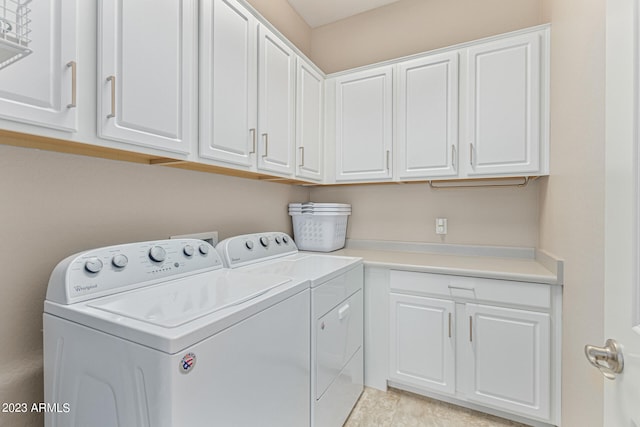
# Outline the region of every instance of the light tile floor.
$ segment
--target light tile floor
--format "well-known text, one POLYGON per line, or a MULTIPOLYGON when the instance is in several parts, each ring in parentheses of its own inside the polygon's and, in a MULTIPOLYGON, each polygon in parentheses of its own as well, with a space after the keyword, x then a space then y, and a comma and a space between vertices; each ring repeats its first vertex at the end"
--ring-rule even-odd
POLYGON ((365 388, 363 394, 343 427, 526 427, 525 425, 475 411, 395 389, 389 389, 387 393, 371 388, 365 388))

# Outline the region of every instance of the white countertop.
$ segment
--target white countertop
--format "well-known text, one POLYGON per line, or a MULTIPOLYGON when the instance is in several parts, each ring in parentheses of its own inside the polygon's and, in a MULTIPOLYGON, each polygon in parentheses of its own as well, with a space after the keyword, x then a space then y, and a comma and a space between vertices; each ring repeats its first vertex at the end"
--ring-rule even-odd
POLYGON ((541 251, 530 250, 529 252, 520 248, 514 248, 513 253, 509 254, 510 248, 476 247, 465 247, 461 246, 453 249, 462 248, 459 252, 475 252, 464 250, 470 248, 483 255, 475 255, 452 253, 450 245, 443 245, 441 250, 437 245, 430 245, 423 251, 415 245, 408 250, 397 250, 403 245, 396 242, 375 242, 371 245, 367 245, 366 241, 359 241, 355 244, 347 244, 347 248, 330 253, 334 255, 361 257, 367 266, 442 274, 530 282, 557 285, 562 285, 562 261, 541 251), (492 253, 501 255, 492 257, 492 253), (389 250, 383 248, 388 245, 389 250))

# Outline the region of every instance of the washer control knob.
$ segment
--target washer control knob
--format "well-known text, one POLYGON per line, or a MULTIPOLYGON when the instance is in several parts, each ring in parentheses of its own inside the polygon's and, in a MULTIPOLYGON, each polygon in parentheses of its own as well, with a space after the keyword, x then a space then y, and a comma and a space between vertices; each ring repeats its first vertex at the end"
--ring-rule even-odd
POLYGON ((189 245, 187 245, 183 248, 183 252, 185 256, 190 257, 193 255, 195 250, 194 250, 193 246, 189 245))
POLYGON ((253 241, 249 241, 251 240, 245 242, 245 246, 248 250, 252 250, 254 246, 254 245, 253 241))
POLYGON ((277 245, 281 245, 282 243, 282 241, 280 237, 278 236, 276 236, 275 239, 275 241, 277 245))
POLYGON ((199 251, 201 255, 207 255, 209 252, 209 246, 205 244, 201 244, 199 247, 199 251))
POLYGON ((269 243, 269 241, 267 237, 263 236, 264 237, 260 237, 259 241, 262 246, 266 248, 268 247, 269 243))
POLYGON ((112 259, 112 265, 117 268, 124 268, 128 263, 128 258, 123 254, 116 254, 112 259))
POLYGON ((286 236, 282 236, 282 240, 285 245, 288 245, 289 243, 289 238, 286 236))
POLYGON ((103 263, 102 262, 99 258, 95 257, 90 257, 85 263, 85 270, 91 273, 96 273, 100 272, 103 267, 103 263))
POLYGON ((165 249, 159 246, 153 246, 149 251, 149 257, 152 261, 159 262, 163 262, 166 258, 166 253, 165 249))

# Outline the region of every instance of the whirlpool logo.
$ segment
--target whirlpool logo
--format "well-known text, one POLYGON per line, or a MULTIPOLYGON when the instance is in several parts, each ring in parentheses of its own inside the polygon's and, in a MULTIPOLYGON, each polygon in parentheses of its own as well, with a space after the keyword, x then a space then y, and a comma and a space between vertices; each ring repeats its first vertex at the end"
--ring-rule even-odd
POLYGON ((83 286, 77 285, 73 289, 77 292, 83 292, 91 290, 96 288, 98 287, 97 283, 92 285, 83 286))
POLYGON ((181 373, 186 374, 187 374, 192 371, 195 366, 196 362, 196 358, 195 354, 190 352, 184 355, 179 364, 179 369, 181 373))

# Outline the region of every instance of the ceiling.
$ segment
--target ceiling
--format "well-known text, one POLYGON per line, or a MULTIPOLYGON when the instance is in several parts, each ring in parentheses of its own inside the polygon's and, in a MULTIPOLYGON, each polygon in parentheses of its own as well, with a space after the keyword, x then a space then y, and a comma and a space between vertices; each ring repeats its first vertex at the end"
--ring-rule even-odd
POLYGON ((319 26, 334 22, 366 11, 399 1, 400 0, 288 0, 289 3, 307 23, 310 27, 315 28, 319 26))

